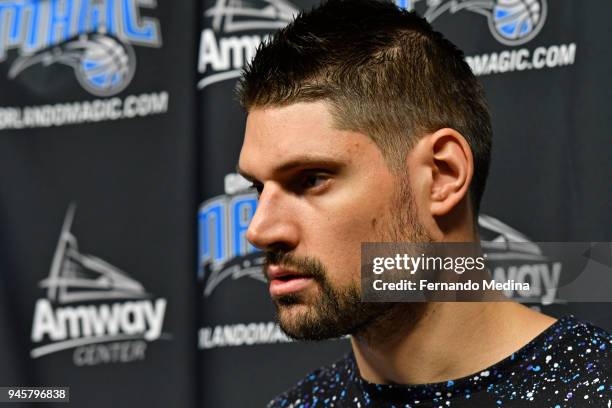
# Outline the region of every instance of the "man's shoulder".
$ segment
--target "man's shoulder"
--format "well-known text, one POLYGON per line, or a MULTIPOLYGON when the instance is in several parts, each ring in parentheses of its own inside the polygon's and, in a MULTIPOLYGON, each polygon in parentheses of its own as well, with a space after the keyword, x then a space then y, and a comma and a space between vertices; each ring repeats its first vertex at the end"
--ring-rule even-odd
POLYGON ((316 401, 320 401, 325 406, 331 402, 346 395, 346 382, 353 373, 352 372, 355 368, 350 351, 340 359, 331 364, 317 368, 304 377, 291 388, 278 396, 268 403, 267 408, 295 408, 304 406, 308 406, 316 401))
POLYGON ((596 349, 604 354, 608 354, 612 338, 612 334, 601 328, 585 320, 581 320, 571 315, 567 315, 557 321, 554 332, 550 333, 547 340, 556 340, 557 346, 570 348, 568 351, 574 351, 574 346, 577 345, 585 350, 590 350, 585 354, 589 354, 596 349))
POLYGON ((546 340, 556 341, 556 347, 558 352, 562 353, 568 361, 577 365, 584 364, 587 366, 587 372, 604 372, 609 374, 611 359, 610 349, 612 346, 612 335, 604 329, 593 324, 587 321, 578 319, 571 315, 567 315, 558 321, 557 328, 554 332, 549 334, 549 338, 546 340))
POLYGON ((533 395, 534 401, 544 402, 568 400, 577 404, 596 403, 602 401, 609 402, 610 382, 612 336, 609 332, 587 321, 578 319, 571 315, 567 315, 558 320, 550 330, 545 331, 542 340, 533 344, 537 346, 527 355, 523 355, 521 366, 527 369, 520 372, 529 373, 529 378, 523 378, 524 383, 516 383, 518 388, 534 388, 534 384, 541 384, 537 395, 533 395))

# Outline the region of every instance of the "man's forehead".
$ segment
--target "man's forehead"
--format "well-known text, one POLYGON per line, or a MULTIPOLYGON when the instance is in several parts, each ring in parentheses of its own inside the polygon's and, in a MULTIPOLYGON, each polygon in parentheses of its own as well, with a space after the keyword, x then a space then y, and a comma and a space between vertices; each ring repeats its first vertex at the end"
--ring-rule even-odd
POLYGON ((309 102, 292 104, 288 106, 253 109, 248 115, 245 137, 240 157, 239 167, 247 171, 255 165, 259 168, 275 168, 298 161, 339 161, 350 162, 359 152, 373 144, 370 139, 360 133, 335 129, 333 125, 332 117, 326 104, 321 102, 309 102))
POLYGON ((323 146, 335 144, 331 137, 337 130, 333 129, 332 119, 326 105, 321 102, 304 102, 287 105, 252 109, 247 118, 245 134, 245 147, 274 147, 278 149, 304 148, 317 144, 323 146))

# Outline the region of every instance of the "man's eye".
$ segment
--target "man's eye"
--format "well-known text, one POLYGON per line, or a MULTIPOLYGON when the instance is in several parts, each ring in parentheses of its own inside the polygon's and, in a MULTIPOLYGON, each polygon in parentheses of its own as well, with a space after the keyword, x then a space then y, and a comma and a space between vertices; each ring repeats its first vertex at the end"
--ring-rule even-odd
POLYGON ((316 188, 321 186, 325 184, 325 182, 329 179, 326 175, 320 174, 310 174, 303 177, 302 180, 301 185, 302 183, 302 188, 307 189, 316 188))

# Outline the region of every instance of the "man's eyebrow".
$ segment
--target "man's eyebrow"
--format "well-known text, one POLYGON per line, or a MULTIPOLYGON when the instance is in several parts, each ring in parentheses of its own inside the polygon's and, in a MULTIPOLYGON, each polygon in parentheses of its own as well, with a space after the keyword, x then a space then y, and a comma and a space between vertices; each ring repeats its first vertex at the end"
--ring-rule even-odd
POLYGON ((344 164, 341 160, 327 156, 304 155, 302 156, 295 157, 277 166, 273 171, 273 173, 282 173, 301 167, 309 167, 311 168, 316 167, 337 169, 343 166, 344 164))
MULTIPOLYGON (((346 165, 341 159, 324 156, 304 155, 302 156, 298 156, 278 165, 272 170, 272 174, 281 174, 299 167, 310 167, 308 168, 319 167, 333 170, 337 170, 346 165)), ((257 178, 247 172, 238 165, 236 167, 236 171, 249 181, 258 181, 257 178)))

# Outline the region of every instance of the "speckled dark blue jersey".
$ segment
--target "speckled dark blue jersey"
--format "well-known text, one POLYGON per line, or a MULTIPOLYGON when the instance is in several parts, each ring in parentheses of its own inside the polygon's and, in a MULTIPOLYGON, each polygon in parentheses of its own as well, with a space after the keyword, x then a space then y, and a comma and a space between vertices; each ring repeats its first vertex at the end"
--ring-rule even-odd
POLYGON ((505 359, 478 373, 452 381, 419 385, 381 385, 369 383, 360 377, 352 352, 331 366, 321 368, 311 373, 293 388, 270 402, 268 408, 287 407, 295 408, 330 407, 457 407, 549 407, 553 408, 590 406, 612 408, 612 388, 609 381, 611 358, 609 351, 612 344, 612 337, 602 329, 576 319, 572 316, 564 316, 526 345, 505 359))

